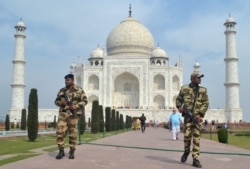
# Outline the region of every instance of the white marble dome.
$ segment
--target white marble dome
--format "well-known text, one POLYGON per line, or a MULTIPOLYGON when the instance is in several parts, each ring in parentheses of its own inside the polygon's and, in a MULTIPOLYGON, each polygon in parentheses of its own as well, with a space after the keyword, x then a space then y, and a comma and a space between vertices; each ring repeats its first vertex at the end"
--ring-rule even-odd
POLYGON ((194 65, 194 67, 200 67, 200 63, 196 61, 194 65))
POLYGON ((99 47, 98 47, 94 50, 93 50, 90 56, 90 58, 102 58, 104 54, 103 49, 102 49, 99 47))
POLYGON ((22 27, 26 27, 25 26, 24 22, 20 20, 20 22, 19 20, 16 26, 22 27))
POLYGON ((234 17, 233 19, 230 15, 226 20, 226 23, 231 22, 235 23, 233 22, 235 22, 234 17))
POLYGON ((130 16, 125 20, 123 21, 111 31, 106 41, 107 52, 109 56, 110 55, 111 55, 123 53, 134 53, 147 54, 147 56, 152 49, 153 49, 154 45, 154 40, 152 35, 150 31, 138 21, 133 18, 130 16))
POLYGON ((151 56, 154 57, 161 57, 168 58, 167 54, 164 50, 159 47, 156 47, 152 52, 151 56))

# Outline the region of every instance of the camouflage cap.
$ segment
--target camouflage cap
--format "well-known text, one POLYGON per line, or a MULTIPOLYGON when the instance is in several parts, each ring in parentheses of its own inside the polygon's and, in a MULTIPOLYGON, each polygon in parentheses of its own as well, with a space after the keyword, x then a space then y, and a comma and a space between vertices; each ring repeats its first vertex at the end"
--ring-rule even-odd
POLYGON ((191 74, 191 80, 194 76, 195 77, 201 78, 204 77, 204 74, 201 74, 197 72, 195 72, 191 74))

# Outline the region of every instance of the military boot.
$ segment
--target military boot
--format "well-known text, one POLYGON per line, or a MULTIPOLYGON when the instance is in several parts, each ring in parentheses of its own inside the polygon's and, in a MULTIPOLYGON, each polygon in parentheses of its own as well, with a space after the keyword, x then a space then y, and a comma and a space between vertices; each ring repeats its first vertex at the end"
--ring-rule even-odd
POLYGON ((193 159, 193 165, 192 163, 193 166, 198 168, 202 168, 202 166, 199 160, 197 159, 193 159))
POLYGON ((58 155, 57 154, 56 159, 60 159, 65 156, 64 149, 60 149, 58 155))
POLYGON ((189 155, 190 151, 185 151, 181 158, 181 162, 184 162, 182 163, 186 162, 187 159, 189 155))
POLYGON ((74 155, 74 150, 72 149, 70 149, 69 154, 69 159, 74 159, 75 158, 74 155))

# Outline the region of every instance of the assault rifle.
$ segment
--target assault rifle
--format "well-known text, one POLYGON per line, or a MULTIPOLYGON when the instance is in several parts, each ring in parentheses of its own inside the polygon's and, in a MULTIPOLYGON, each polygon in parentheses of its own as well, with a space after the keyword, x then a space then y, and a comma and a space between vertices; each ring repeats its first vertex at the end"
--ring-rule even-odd
MULTIPOLYGON (((64 97, 66 101, 68 106, 71 107, 72 106, 72 102, 66 92, 65 90, 63 97, 63 99, 64 97)), ((70 111, 74 117, 77 117, 77 115, 75 111, 76 110, 70 110, 70 111)))
POLYGON ((183 105, 184 112, 183 113, 184 120, 188 120, 186 121, 190 120, 195 123, 198 124, 199 124, 199 120, 196 118, 195 118, 186 105, 183 105))

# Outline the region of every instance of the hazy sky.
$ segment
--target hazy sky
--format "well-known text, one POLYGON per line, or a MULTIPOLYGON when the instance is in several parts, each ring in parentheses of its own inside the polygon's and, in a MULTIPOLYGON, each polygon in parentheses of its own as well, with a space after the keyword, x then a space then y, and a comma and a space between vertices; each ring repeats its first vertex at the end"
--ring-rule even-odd
POLYGON ((210 101, 210 108, 225 108, 225 90, 224 86, 225 80, 225 36, 224 34, 225 28, 223 24, 230 14, 234 18, 237 23, 236 28, 237 33, 236 37, 240 86, 240 105, 243 110, 243 121, 250 121, 250 110, 248 109, 250 80, 247 68, 250 62, 250 32, 249 34, 250 26, 250 1, 246 0, 128 0, 75 0, 71 1, 67 0, 24 0, 20 1, 14 0, 2 0, 0 3, 0 72, 1 76, 0 85, 0 117, 4 119, 11 105, 11 89, 13 64, 15 40, 14 35, 15 31, 14 27, 21 17, 27 28, 25 43, 25 82, 26 86, 25 91, 25 105, 28 106, 28 98, 31 88, 36 88, 38 91, 39 103, 39 108, 55 108, 54 101, 58 89, 64 86, 64 75, 70 71, 69 67, 72 62, 76 62, 78 56, 87 62, 91 52, 98 46, 105 48, 107 36, 115 26, 128 17, 129 4, 132 4, 132 16, 149 29, 154 37, 155 47, 159 42, 159 46, 165 50, 170 58, 170 63, 173 65, 178 59, 178 55, 182 56, 184 68, 184 83, 189 83, 189 79, 190 75, 193 70, 193 66, 196 61, 200 62, 202 72, 205 76, 202 81, 202 85, 207 87, 210 101))

